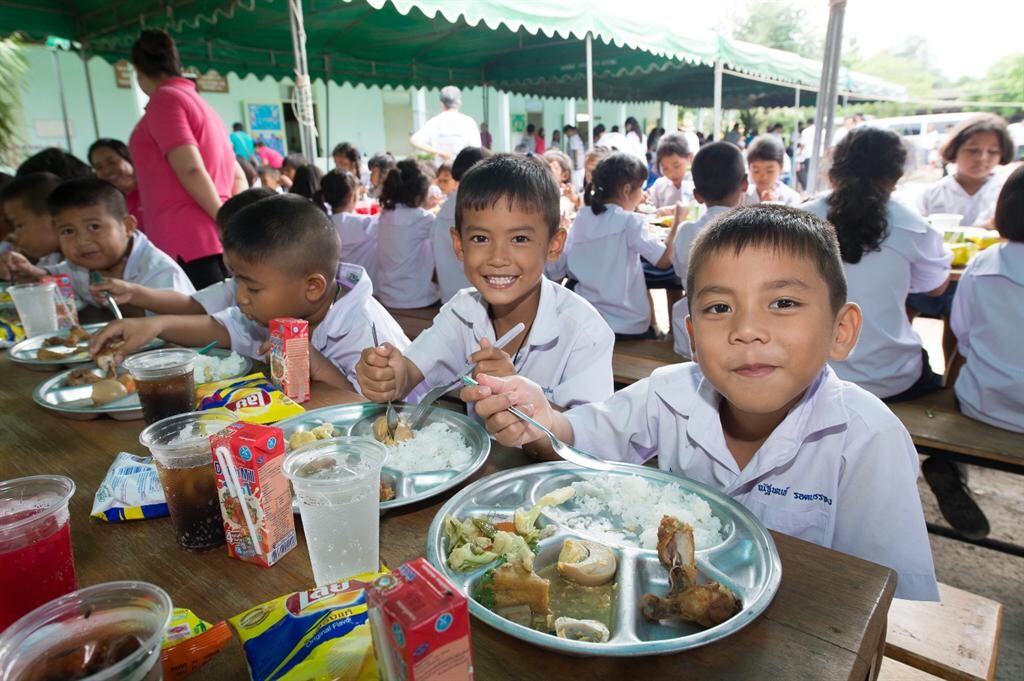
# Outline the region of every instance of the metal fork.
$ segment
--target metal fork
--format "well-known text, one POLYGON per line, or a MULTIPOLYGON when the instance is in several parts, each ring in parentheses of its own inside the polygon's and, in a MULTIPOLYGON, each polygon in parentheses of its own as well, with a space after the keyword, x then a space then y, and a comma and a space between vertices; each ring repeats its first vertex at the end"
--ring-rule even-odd
MULTIPOLYGON (((108 307, 114 315, 116 319, 123 320, 123 315, 119 307, 111 293, 105 291, 104 294, 108 307)), ((97 284, 102 283, 103 277, 97 272, 94 271, 90 273, 90 282, 93 284, 97 284)))
MULTIPOLYGON (((548 429, 514 406, 507 409, 512 414, 543 432, 548 438, 553 449, 558 456, 567 461, 586 468, 601 471, 609 471, 615 469, 614 465, 594 455, 575 448, 563 442, 548 429)), ((471 386, 479 386, 479 382, 468 376, 464 376, 463 382, 471 386)))
MULTIPOLYGON (((393 439, 399 422, 399 418, 394 408, 391 400, 388 400, 385 416, 385 420, 389 438, 393 439)), ((374 323, 371 323, 371 330, 374 346, 379 347, 379 342, 378 337, 374 323)))
MULTIPOLYGON (((408 420, 411 429, 415 430, 420 427, 433 403, 443 395, 462 383, 463 378, 471 373, 475 365, 469 362, 465 369, 451 382, 431 389, 421 400, 408 420)), ((510 331, 495 341, 494 346, 501 349, 525 330, 525 325, 521 322, 515 325, 510 331)))

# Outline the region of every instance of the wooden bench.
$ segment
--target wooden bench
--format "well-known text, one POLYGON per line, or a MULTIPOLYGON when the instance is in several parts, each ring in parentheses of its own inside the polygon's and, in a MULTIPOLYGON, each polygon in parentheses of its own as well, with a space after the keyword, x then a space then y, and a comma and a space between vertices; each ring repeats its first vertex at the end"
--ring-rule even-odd
POLYGON ((889 657, 884 657, 879 671, 876 677, 876 681, 936 681, 941 678, 899 662, 889 657))
POLYGON ((659 367, 682 362, 682 358, 673 351, 671 340, 639 340, 637 341, 619 341, 615 343, 612 360, 613 366, 613 378, 617 387, 624 387, 648 377, 653 371, 659 367))
MULTIPOLYGON (((885 650, 886 657, 940 678, 957 681, 983 681, 994 679, 1002 621, 1003 605, 997 602, 944 584, 939 584, 941 603, 894 600, 889 610, 885 650)), ((901 670, 890 664, 890 673, 896 673, 901 670)), ((915 678, 892 676, 891 679, 915 678)), ((887 667, 883 661, 883 673, 887 667)))

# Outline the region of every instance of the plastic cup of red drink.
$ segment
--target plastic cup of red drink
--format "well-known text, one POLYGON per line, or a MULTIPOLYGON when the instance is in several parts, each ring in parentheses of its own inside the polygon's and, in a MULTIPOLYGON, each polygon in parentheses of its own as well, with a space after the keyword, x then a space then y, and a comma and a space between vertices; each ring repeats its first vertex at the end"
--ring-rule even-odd
POLYGON ((158 681, 163 678, 160 660, 163 635, 172 614, 172 602, 163 589, 145 582, 121 581, 101 584, 75 591, 50 601, 24 616, 0 635, 0 677, 6 681, 32 681, 53 679, 91 681, 158 681))
POLYGON ((76 588, 77 582, 71 542, 68 503, 75 490, 75 484, 70 478, 56 475, 26 477, 0 482, 0 608, 0 632, 29 611, 76 588))

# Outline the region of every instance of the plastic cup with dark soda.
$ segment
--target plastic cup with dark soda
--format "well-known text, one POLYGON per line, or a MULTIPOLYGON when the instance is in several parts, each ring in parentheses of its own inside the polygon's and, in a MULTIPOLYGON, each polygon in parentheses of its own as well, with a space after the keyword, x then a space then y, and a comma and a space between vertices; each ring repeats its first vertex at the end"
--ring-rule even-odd
POLYGON ((230 412, 199 411, 171 416, 150 425, 140 434, 140 442, 150 450, 159 475, 178 543, 186 549, 200 551, 223 545, 225 537, 216 480, 208 438, 239 419, 230 412))
POLYGON ((75 490, 75 482, 64 476, 47 475, 26 477, 0 482, 0 632, 26 613, 46 602, 74 590, 77 584, 71 541, 68 503, 75 490))
POLYGON ((128 370, 135 382, 145 421, 148 425, 170 416, 193 411, 195 407, 195 392, 193 368, 196 354, 193 350, 182 348, 168 348, 136 354, 125 359, 123 366, 128 370))
POLYGON ((172 604, 169 595, 157 586, 143 582, 120 581, 101 584, 70 593, 50 601, 26 615, 6 630, 0 638, 0 677, 6 681, 157 681, 162 680, 161 641, 172 614, 172 604))

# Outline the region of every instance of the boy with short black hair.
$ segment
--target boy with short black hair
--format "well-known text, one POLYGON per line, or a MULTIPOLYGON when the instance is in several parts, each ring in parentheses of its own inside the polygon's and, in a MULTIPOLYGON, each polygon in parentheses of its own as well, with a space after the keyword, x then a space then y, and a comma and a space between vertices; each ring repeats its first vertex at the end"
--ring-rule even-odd
POLYGON ((780 203, 791 206, 799 205, 803 198, 795 191, 781 181, 786 153, 780 138, 772 133, 756 137, 747 148, 747 162, 749 169, 749 176, 753 183, 749 188, 745 197, 745 204, 752 205, 762 202, 780 203))
POLYGON ((507 445, 531 444, 549 457, 554 456, 541 433, 504 410, 515 404, 567 442, 600 457, 639 463, 657 454, 659 467, 716 488, 744 505, 769 528, 889 567, 899 572, 896 597, 937 601, 938 591, 916 482, 919 459, 905 427, 877 397, 837 377, 826 362, 842 360, 855 346, 861 322, 859 307, 846 301, 845 278, 834 229, 824 220, 782 205, 739 208, 713 222, 697 237, 690 255, 687 282, 693 313, 686 319, 696 362, 663 367, 601 403, 584 405, 563 414, 551 410, 539 388, 524 377, 497 378, 478 376, 481 386, 461 391, 500 442, 507 445))
POLYGON ((418 336, 404 353, 386 344, 364 350, 356 371, 364 396, 379 402, 402 398, 424 379, 432 387, 448 385, 472 362, 476 371, 505 376, 519 373, 541 384, 544 396, 560 409, 610 396, 613 388, 611 365, 613 333, 595 309, 581 297, 543 277, 545 263, 559 258, 566 235, 559 225, 559 191, 546 167, 532 158, 501 153, 472 167, 461 177, 450 241, 473 288, 463 289, 441 308, 431 327, 418 336), (520 323, 526 328, 503 349, 491 347, 495 340, 520 323))
MULTIPOLYGON (((688 258, 691 245, 698 234, 710 223, 733 208, 742 204, 748 185, 745 167, 742 154, 736 146, 727 142, 721 141, 707 144, 700 148, 693 161, 692 168, 694 198, 706 207, 704 214, 696 220, 685 223, 678 228, 672 259, 673 267, 678 277, 685 282, 688 275, 688 258)), ((688 299, 684 297, 673 305, 670 320, 672 325, 675 352, 686 359, 690 359, 690 345, 684 321, 689 313, 688 299)))
MULTIPOLYGON (((31 265, 24 257, 11 259, 12 266, 22 274, 37 278, 50 274, 69 274, 77 297, 83 301, 99 307, 106 307, 106 300, 102 295, 96 296, 90 289, 92 276, 122 279, 129 283, 156 289, 168 289, 191 295, 195 289, 179 264, 151 243, 145 235, 136 229, 136 219, 128 213, 124 194, 109 182, 93 177, 69 180, 57 186, 47 198, 47 207, 65 260, 46 268, 31 265)), ((145 311, 128 304, 120 311, 127 316, 139 316, 145 311)))
POLYGON ((133 351, 156 337, 187 346, 200 346, 212 341, 249 357, 261 358, 268 349, 268 324, 273 318, 288 317, 305 319, 310 325, 311 367, 314 378, 330 378, 329 382, 356 391, 354 367, 362 348, 372 344, 371 326, 376 325, 378 335, 394 346, 404 348, 409 342, 396 322, 372 296, 372 284, 362 267, 339 262, 340 243, 333 224, 321 209, 300 196, 283 195, 266 198, 244 208, 228 221, 222 237, 226 260, 237 283, 236 305, 213 315, 160 316, 114 322, 94 336, 89 348, 96 352, 109 338, 125 338, 124 353, 133 351), (324 366, 317 364, 321 355, 335 370, 321 373, 324 366))
MULTIPOLYGON (((233 278, 227 278, 190 294, 172 289, 159 289, 117 278, 108 277, 90 285, 90 292, 97 301, 105 293, 110 293, 119 305, 132 305, 156 314, 172 315, 199 314, 212 314, 233 306, 237 286, 233 278)), ((229 219, 243 208, 262 199, 277 195, 274 191, 263 187, 256 187, 241 192, 225 201, 218 210, 216 220, 218 231, 222 234, 229 219)))
MULTIPOLYGON (((44 268, 57 264, 63 259, 59 241, 52 225, 52 219, 46 204, 49 195, 63 181, 57 176, 47 172, 38 172, 15 177, 0 192, 0 209, 13 228, 10 237, 13 249, 4 254, 0 274, 7 278, 17 275, 29 264, 44 268)), ((34 277, 30 272, 25 272, 28 277, 34 277)))

